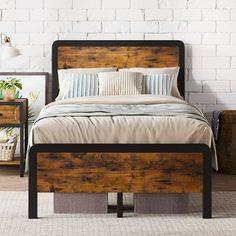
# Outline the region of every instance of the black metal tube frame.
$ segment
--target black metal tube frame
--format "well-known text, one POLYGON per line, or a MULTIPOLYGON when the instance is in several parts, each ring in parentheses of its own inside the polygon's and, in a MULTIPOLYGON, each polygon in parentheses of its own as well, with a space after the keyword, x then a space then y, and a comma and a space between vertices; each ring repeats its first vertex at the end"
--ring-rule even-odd
MULTIPOLYGON (((37 153, 48 152, 69 152, 73 153, 90 152, 130 152, 149 153, 153 152, 170 153, 203 153, 203 174, 202 211, 203 218, 208 218, 208 219, 212 217, 212 195, 211 172, 211 153, 210 149, 207 145, 203 144, 36 144, 30 148, 29 153, 29 178, 28 215, 29 219, 34 219, 38 217, 38 203, 37 180, 37 153)), ((122 193, 118 193, 117 202, 117 217, 123 217, 123 197, 122 193)))

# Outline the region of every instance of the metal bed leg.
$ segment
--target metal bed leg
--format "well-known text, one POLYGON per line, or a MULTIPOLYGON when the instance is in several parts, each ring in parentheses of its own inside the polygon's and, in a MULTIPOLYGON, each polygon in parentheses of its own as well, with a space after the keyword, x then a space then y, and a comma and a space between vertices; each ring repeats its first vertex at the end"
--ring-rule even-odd
POLYGON ((203 182, 203 191, 202 195, 203 199, 203 217, 204 219, 208 219, 212 218, 212 192, 211 173, 211 154, 210 150, 208 150, 204 152, 204 157, 203 182))
POLYGON ((117 193, 117 217, 119 218, 123 218, 123 193, 121 192, 119 193, 117 193))
POLYGON ((33 154, 32 149, 29 154, 29 176, 28 195, 28 218, 31 219, 36 219, 37 217, 38 198, 37 189, 37 156, 34 152, 33 154))

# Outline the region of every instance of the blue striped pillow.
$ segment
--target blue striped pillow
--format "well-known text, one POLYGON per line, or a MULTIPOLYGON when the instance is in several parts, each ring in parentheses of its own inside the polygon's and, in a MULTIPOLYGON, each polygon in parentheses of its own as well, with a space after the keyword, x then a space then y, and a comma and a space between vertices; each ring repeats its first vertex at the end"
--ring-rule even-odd
POLYGON ((146 94, 159 95, 171 96, 172 87, 175 76, 174 74, 151 74, 149 75, 145 75, 143 81, 143 89, 142 93, 146 94))
POLYGON ((76 97, 91 96, 97 96, 98 94, 98 78, 97 74, 77 73, 73 72, 75 73, 67 73, 65 76, 64 84, 65 88, 63 95, 63 99, 67 99, 76 97))

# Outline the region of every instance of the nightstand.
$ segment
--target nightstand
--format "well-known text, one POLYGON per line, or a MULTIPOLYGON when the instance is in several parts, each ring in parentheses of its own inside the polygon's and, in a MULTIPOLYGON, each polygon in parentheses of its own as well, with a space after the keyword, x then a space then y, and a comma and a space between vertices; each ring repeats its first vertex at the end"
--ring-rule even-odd
POLYGON ((25 156, 27 148, 28 136, 28 101, 25 97, 20 99, 16 99, 13 101, 6 101, 0 100, 0 127, 18 127, 20 130, 20 158, 18 159, 15 158, 11 161, 0 161, 0 165, 19 165, 20 173, 20 177, 23 177, 24 175, 25 156))
POLYGON ((214 123, 218 122, 219 125, 218 130, 218 138, 216 142, 217 157, 218 163, 218 168, 220 173, 230 174, 232 175, 236 175, 236 121, 236 110, 222 110, 220 111, 215 111, 213 116, 215 121, 214 123))

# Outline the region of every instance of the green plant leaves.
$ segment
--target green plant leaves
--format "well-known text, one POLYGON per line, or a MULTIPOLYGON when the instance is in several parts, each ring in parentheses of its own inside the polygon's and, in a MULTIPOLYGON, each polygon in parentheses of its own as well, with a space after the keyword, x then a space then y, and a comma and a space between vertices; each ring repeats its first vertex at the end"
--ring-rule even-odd
POLYGON ((17 88, 21 90, 22 89, 22 85, 20 79, 17 79, 12 77, 8 77, 4 80, 0 80, 0 89, 10 89, 12 90, 17 88))

